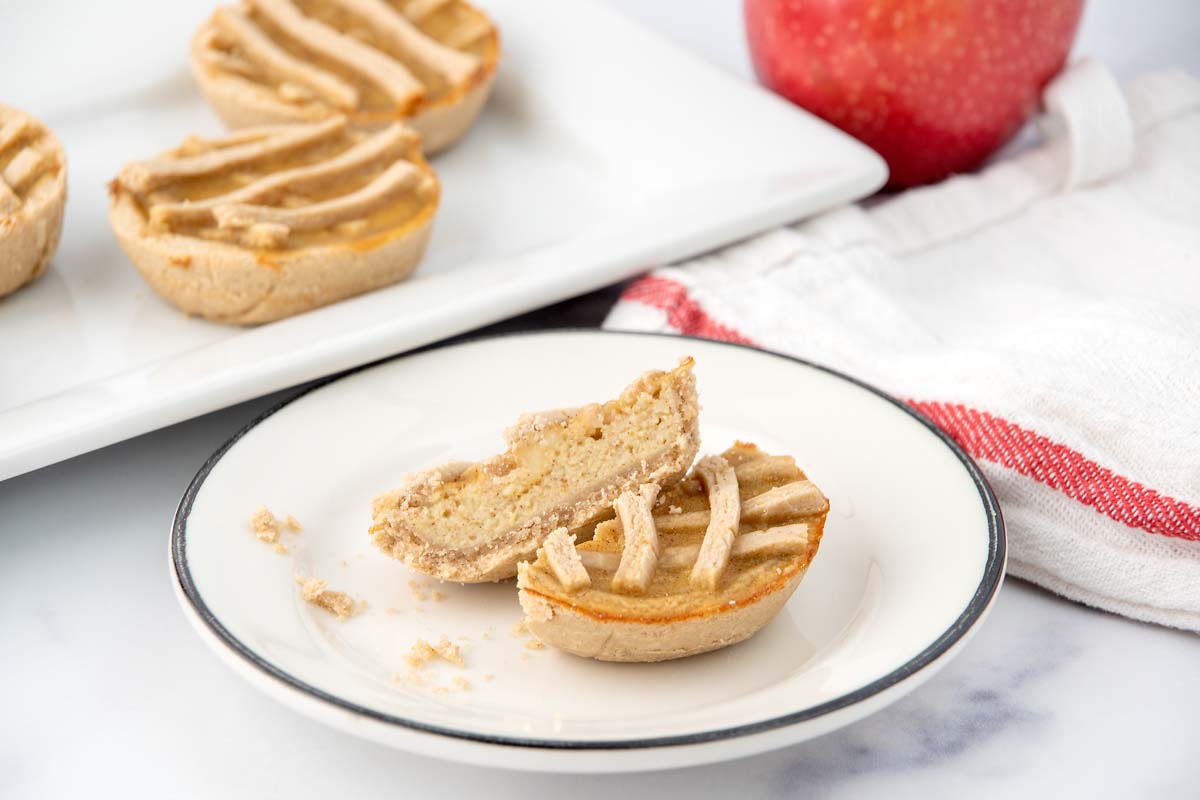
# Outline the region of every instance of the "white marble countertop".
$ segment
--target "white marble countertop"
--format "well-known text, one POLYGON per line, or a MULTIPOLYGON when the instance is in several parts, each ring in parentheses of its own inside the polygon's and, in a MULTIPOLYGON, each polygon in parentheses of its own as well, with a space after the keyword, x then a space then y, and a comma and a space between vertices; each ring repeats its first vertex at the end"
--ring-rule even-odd
MULTIPOLYGON (((915 693, 875 716, 820 739, 768 755, 690 770, 607 777, 545 776, 470 768, 418 758, 351 738, 280 707, 235 676, 197 639, 175 604, 167 568, 167 532, 179 496, 198 466, 222 441, 277 397, 253 401, 0 483, 0 624, 6 632, 0 664, 0 797, 310 797, 543 796, 553 792, 579 798, 657 795, 805 797, 921 796, 1197 797, 1193 720, 1200 718, 1200 640, 1194 635, 1156 628, 1075 606, 1015 580, 1005 585, 990 618, 959 658, 915 693)), ((1158 66, 1181 65, 1200 73, 1200 7, 1189 0, 1154 3, 1153 13, 1120 0, 1092 1, 1079 49, 1101 56, 1123 76, 1158 66)), ((622 0, 617 4, 736 72, 748 74, 735 0, 622 0)))

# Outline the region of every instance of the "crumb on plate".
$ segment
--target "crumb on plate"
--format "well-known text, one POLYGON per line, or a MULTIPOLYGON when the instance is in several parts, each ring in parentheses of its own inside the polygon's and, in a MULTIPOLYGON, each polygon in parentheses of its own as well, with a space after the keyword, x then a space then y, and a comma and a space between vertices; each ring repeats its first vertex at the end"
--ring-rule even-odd
POLYGON ((295 580, 301 587, 301 595, 305 601, 324 609, 337 616, 339 620, 343 621, 355 615, 359 610, 354 599, 346 593, 327 589, 327 582, 321 578, 296 576, 295 580))
POLYGON ((447 637, 443 636, 435 645, 423 639, 418 639, 411 648, 405 659, 409 666, 418 670, 435 658, 445 661, 459 667, 465 666, 465 661, 458 646, 452 643, 447 637))

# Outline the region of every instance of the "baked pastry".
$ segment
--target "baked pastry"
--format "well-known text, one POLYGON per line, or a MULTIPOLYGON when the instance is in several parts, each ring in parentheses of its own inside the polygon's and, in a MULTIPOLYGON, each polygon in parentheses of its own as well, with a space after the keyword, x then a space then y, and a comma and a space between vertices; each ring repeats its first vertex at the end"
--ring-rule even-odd
POLYGON ((271 123, 318 120, 343 113, 356 125, 376 126, 402 120, 421 133, 425 153, 434 153, 456 142, 471 125, 488 97, 498 59, 500 39, 487 16, 463 0, 244 0, 240 4, 218 8, 193 37, 190 60, 198 83, 220 117, 233 128, 271 123))
POLYGON ((681 479, 697 453, 699 443, 697 398, 690 357, 670 372, 651 371, 637 378, 615 401, 524 416, 506 432, 508 451, 482 462, 450 464, 410 476, 401 488, 374 499, 371 535, 377 547, 416 570, 443 579, 464 582, 495 581, 516 575, 518 562, 533 558, 547 534, 560 526, 588 531, 622 493, 647 481, 668 485, 681 479))
POLYGON ((340 115, 317 123, 248 128, 216 141, 190 137, 183 145, 150 160, 126 165, 110 185, 110 220, 121 246, 152 288, 185 312, 224 322, 247 324, 275 320, 400 281, 412 272, 424 251, 439 198, 437 177, 421 156, 417 134, 398 122, 373 133, 351 128, 340 115))
POLYGON ((0 104, 0 298, 38 277, 46 268, 58 245, 66 197, 66 158, 61 144, 51 131, 31 116, 17 109, 0 104))
POLYGON ((599 523, 591 541, 580 543, 563 527, 552 532, 532 563, 522 563, 518 578, 519 596, 528 629, 545 643, 571 653, 603 660, 647 662, 683 657, 724 647, 751 637, 778 613, 801 581, 819 546, 829 505, 821 491, 807 479, 790 456, 769 456, 753 445, 739 443, 721 455, 701 459, 687 478, 675 487, 661 490, 651 482, 624 493, 615 502, 616 518, 599 523))

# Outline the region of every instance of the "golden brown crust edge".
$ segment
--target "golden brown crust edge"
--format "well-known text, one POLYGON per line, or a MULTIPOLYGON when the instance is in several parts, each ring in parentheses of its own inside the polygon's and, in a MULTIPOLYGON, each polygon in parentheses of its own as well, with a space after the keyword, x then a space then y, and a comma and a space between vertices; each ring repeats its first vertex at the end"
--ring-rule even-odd
POLYGON ((523 588, 518 593, 528 629, 542 641, 566 652, 605 661, 630 662, 653 662, 685 657, 722 648, 749 639, 778 614, 800 583, 806 571, 805 567, 768 592, 761 593, 753 602, 703 615, 688 616, 673 620, 649 622, 621 619, 599 619, 545 595, 523 588))
MULTIPOLYGON (((205 40, 211 29, 211 22, 207 21, 194 33, 189 49, 189 61, 192 72, 205 97, 220 119, 231 129, 274 124, 318 121, 340 113, 331 109, 307 108, 287 103, 249 80, 211 69, 204 64, 201 55, 205 40)), ((449 148, 465 135, 477 118, 490 95, 498 66, 499 48, 498 43, 496 57, 486 61, 484 74, 464 91, 453 96, 450 101, 438 102, 410 116, 398 115, 394 118, 366 123, 357 120, 352 113, 348 114, 352 122, 362 127, 380 127, 394 121, 401 121, 421 134, 421 151, 428 156, 449 148)))

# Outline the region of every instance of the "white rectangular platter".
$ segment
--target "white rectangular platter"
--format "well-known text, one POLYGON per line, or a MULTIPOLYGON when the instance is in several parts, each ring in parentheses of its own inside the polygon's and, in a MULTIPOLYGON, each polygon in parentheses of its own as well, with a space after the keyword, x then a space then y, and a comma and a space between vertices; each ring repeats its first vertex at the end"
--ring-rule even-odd
POLYGON ((3 101, 30 111, 56 131, 67 149, 69 198, 60 248, 48 272, 34 284, 0 301, 0 479, 256 396, 455 334, 623 279, 655 264, 678 259, 868 194, 884 183, 885 167, 871 151, 818 120, 701 60, 592 0, 493 0, 481 3, 500 26, 504 53, 493 97, 474 130, 457 147, 433 160, 443 182, 443 201, 425 260, 407 283, 258 328, 228 327, 182 316, 152 293, 130 266, 108 228, 105 185, 122 164, 176 146, 189 132, 212 136, 222 130, 191 81, 184 53, 190 34, 210 10, 210 2, 115 1, 97 6, 49 0, 12 6, 4 12, 3 101))

